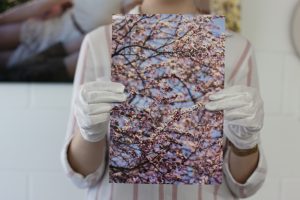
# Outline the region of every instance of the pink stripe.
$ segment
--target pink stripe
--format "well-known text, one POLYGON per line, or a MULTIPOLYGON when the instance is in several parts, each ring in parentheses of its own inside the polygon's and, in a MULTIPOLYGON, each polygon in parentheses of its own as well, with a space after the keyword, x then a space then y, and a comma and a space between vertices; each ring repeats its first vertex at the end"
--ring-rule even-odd
POLYGON ((247 81, 247 86, 251 86, 252 75, 253 63, 252 57, 251 55, 248 61, 248 66, 249 70, 248 68, 247 81))
POLYGON ((72 119, 73 123, 72 127, 72 131, 74 131, 76 123, 76 119, 74 114, 72 114, 72 119))
POLYGON ((177 196, 178 190, 177 185, 172 185, 172 200, 177 200, 177 196))
POLYGON ((245 188, 244 187, 240 187, 239 191, 240 193, 240 197, 245 198, 246 196, 245 192, 245 188))
POLYGON ((202 186, 203 185, 199 184, 198 189, 198 200, 202 200, 202 186))
POLYGON ((134 184, 133 187, 133 200, 138 200, 138 193, 139 187, 138 189, 138 184, 134 184))
MULTIPOLYGON (((113 193, 114 189, 114 183, 109 183, 111 184, 110 197, 110 198, 108 199, 113 200, 113 196, 114 192, 113 193)), ((97 198, 95 199, 97 200, 97 198)))
POLYGON ((107 59, 110 59, 110 64, 112 61, 111 62, 112 57, 111 59, 112 49, 112 37, 110 33, 111 33, 109 27, 112 27, 110 26, 105 26, 106 39, 108 47, 108 55, 109 55, 111 56, 107 59))
POLYGON ((112 38, 110 33, 110 29, 108 28, 111 26, 105 26, 105 30, 107 45, 108 45, 109 55, 111 54, 111 48, 112 38))
MULTIPOLYGON (((85 52, 84 56, 84 60, 83 61, 84 65, 82 70, 82 74, 80 78, 80 84, 82 84, 83 83, 86 72, 86 69, 87 65, 86 67, 87 63, 87 52, 85 52)), ((87 44, 87 49, 89 49, 89 44, 87 44)))
POLYGON ((218 192, 220 188, 220 185, 215 185, 214 188, 214 200, 217 200, 218 192))
POLYGON ((159 200, 164 200, 164 186, 165 185, 161 184, 159 186, 159 200))
POLYGON ((249 41, 247 41, 247 44, 241 56, 234 69, 229 79, 229 81, 232 81, 233 79, 236 75, 239 70, 249 51, 250 47, 251 46, 249 41))

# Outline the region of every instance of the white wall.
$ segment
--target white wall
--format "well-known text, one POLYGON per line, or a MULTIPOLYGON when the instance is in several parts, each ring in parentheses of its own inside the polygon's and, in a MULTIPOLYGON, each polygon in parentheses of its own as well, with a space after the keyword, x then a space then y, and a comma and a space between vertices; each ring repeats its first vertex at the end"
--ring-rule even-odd
MULTIPOLYGON (((69 199, 76 200, 83 199, 83 192, 75 188, 65 177, 62 173, 59 158, 59 154, 65 133, 71 92, 71 85, 48 85, 26 84, 18 85, 0 84, 0 196, 0 200, 64 200, 69 199)), ((300 200, 300 165, 298 141, 300 140, 300 61, 294 54, 289 39, 289 23, 291 12, 297 0, 243 0, 243 34, 250 39, 256 49, 263 97, 265 101, 266 114, 265 126, 262 137, 269 166, 269 172, 266 184, 251 200, 300 200)))
POLYGON ((260 191, 250 199, 254 200, 296 200, 300 199, 300 155, 299 157, 300 149, 299 147, 300 135, 300 60, 295 56, 290 41, 289 34, 289 26, 293 8, 296 4, 297 0, 242 0, 243 13, 242 22, 243 33, 252 43, 256 49, 262 93, 265 103, 266 114, 265 119, 265 126, 262 134, 262 138, 268 162, 269 170, 266 183, 260 191))
POLYGON ((0 84, 0 168, 0 200, 7 200, 71 200, 83 199, 83 191, 77 190, 66 178, 62 171, 59 156, 62 145, 64 139, 68 115, 71 92, 71 85, 61 85, 13 84, 0 84))

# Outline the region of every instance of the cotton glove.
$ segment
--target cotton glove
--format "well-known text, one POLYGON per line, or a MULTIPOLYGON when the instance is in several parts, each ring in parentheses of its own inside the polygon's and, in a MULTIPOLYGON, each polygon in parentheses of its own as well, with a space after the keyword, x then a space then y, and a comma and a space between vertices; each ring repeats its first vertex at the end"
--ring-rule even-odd
POLYGON ((242 149, 250 149, 254 147, 259 143, 260 135, 260 131, 263 127, 264 115, 263 101, 260 95, 258 90, 255 88, 243 86, 234 86, 227 89, 221 91, 210 96, 209 98, 211 101, 205 105, 207 110, 212 111, 219 111, 224 110, 224 134, 237 148, 242 149))
POLYGON ((122 102, 126 100, 126 96, 124 93, 124 85, 118 83, 100 79, 99 80, 92 82, 87 83, 82 85, 78 96, 74 106, 76 119, 82 136, 84 139, 90 142, 96 142, 101 140, 105 137, 108 132, 109 120, 110 116, 110 112, 113 107, 113 103, 118 103, 122 102))

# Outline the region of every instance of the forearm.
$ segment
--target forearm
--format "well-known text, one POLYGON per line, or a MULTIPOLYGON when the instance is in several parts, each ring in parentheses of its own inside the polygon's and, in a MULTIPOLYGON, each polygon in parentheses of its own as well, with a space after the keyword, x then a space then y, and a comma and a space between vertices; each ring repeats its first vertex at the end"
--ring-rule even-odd
POLYGON ((82 137, 78 130, 75 134, 75 135, 70 144, 68 151, 68 159, 71 166, 75 171, 85 176, 86 176, 96 171, 97 169, 102 163, 104 161, 106 144, 106 139, 104 139, 98 142, 92 143, 87 141, 82 138, 82 137))
POLYGON ((29 18, 40 16, 50 9, 53 6, 58 3, 62 1, 63 0, 41 0, 39 1, 31 1, 27 3, 22 4, 8 10, 0 15, 0 24, 10 23, 14 23, 23 21, 29 18))
POLYGON ((258 164, 259 158, 259 153, 258 151, 249 155, 245 156, 240 156, 236 155, 233 151, 230 151, 229 154, 229 168, 232 175, 234 179, 238 182, 242 184, 244 184, 247 180, 252 174, 255 170, 258 164))

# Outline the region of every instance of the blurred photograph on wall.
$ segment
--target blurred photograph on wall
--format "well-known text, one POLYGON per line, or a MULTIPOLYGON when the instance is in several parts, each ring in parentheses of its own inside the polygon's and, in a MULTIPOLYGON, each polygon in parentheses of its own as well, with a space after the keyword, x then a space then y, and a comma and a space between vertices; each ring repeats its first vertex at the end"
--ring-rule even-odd
POLYGON ((162 14, 144 15, 130 14, 123 16, 117 15, 113 16, 112 33, 112 64, 111 71, 112 81, 122 83, 125 87, 127 99, 124 103, 116 104, 112 110, 110 122, 109 173, 110 182, 117 183, 144 184, 221 184, 222 180, 223 148, 222 149, 223 112, 209 112, 203 107, 208 101, 208 96, 224 88, 225 36, 225 17, 217 16, 162 14))
POLYGON ((80 33, 79 28, 74 26, 75 22, 71 15, 74 11, 74 6, 72 1, 40 1, 18 0, 6 0, 0 2, 0 82, 73 82, 80 47, 84 34, 80 33))

